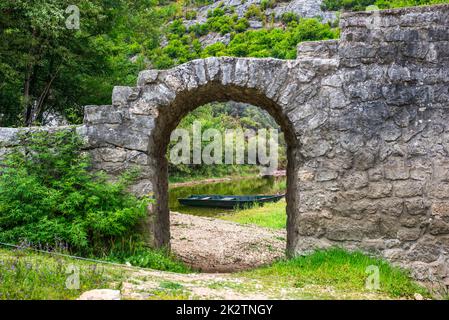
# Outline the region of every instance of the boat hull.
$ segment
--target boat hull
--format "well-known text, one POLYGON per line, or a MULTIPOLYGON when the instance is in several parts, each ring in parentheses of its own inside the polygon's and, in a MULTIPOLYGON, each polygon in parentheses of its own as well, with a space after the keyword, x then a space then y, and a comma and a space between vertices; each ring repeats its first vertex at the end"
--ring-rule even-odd
POLYGON ((242 208, 246 208, 251 207, 257 204, 262 205, 266 203, 275 202, 279 201, 285 195, 265 196, 230 196, 208 195, 198 195, 196 196, 191 196, 188 198, 184 198, 178 199, 179 203, 183 205, 190 206, 198 207, 221 208, 229 209, 242 208))

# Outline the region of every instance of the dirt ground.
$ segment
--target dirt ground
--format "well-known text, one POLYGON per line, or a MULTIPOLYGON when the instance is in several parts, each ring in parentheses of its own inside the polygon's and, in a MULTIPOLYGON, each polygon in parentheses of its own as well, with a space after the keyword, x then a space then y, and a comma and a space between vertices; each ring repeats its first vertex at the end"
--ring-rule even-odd
POLYGON ((272 262, 277 259, 284 257, 286 245, 286 230, 274 230, 251 225, 242 225, 237 223, 211 218, 201 217, 171 212, 171 249, 182 261, 196 269, 206 272, 229 272, 249 269, 272 262))

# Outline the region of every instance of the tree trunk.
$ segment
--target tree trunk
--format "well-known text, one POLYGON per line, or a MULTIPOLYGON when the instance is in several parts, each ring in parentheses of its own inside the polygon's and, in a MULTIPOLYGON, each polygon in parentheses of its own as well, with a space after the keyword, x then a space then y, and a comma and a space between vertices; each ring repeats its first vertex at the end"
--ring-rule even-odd
POLYGON ((30 89, 33 76, 33 66, 30 64, 27 69, 27 71, 24 86, 24 118, 23 116, 24 122, 24 126, 28 126, 31 125, 31 120, 30 122, 32 109, 30 98, 30 89))
POLYGON ((57 76, 59 71, 59 67, 58 69, 53 76, 51 76, 46 84, 44 89, 37 102, 34 109, 33 110, 31 116, 31 121, 33 122, 37 120, 43 112, 44 110, 43 111, 44 104, 47 98, 53 82, 57 76))

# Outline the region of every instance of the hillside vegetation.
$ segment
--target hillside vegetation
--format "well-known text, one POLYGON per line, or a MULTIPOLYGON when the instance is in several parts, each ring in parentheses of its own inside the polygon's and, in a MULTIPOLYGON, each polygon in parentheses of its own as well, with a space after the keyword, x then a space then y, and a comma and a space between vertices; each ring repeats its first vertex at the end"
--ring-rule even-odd
MULTIPOLYGON (((206 21, 191 24, 187 23, 196 18, 198 8, 219 1, 203 0, 180 1, 156 0, 81 0, 76 2, 80 12, 80 29, 68 29, 65 24, 71 15, 65 11, 72 2, 67 0, 2 0, 0 6, 0 126, 19 126, 46 123, 49 114, 56 113, 62 115, 71 123, 81 123, 84 105, 97 104, 110 104, 112 86, 117 85, 134 85, 139 71, 148 68, 169 68, 193 59, 211 56, 270 57, 285 59, 295 59, 297 42, 306 41, 339 38, 338 21, 323 23, 313 18, 302 18, 295 12, 286 12, 276 17, 268 12, 282 2, 275 0, 262 0, 259 5, 253 4, 241 16, 236 13, 236 7, 217 5, 207 13, 206 21), (259 23, 261 28, 255 29, 250 26, 253 21, 259 23), (210 36, 217 41, 203 41, 210 36), (216 38, 217 34, 226 38, 216 38)), ((374 4, 382 9, 425 4, 447 3, 449 0, 323 0, 322 10, 364 10, 366 6, 374 4)))

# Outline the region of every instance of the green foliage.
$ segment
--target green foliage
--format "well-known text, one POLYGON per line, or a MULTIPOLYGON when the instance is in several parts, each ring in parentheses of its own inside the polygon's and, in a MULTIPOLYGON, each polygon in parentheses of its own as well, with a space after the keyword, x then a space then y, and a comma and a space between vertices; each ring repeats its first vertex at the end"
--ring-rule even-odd
POLYGON ((84 141, 72 130, 65 130, 52 133, 44 131, 23 135, 20 146, 7 156, 0 177, 0 242, 18 243, 23 241, 33 246, 43 246, 56 247, 62 242, 70 251, 84 254, 97 252, 100 248, 107 247, 110 241, 128 235, 146 214, 146 208, 150 199, 138 199, 125 191, 135 174, 129 173, 123 176, 115 183, 108 182, 105 175, 100 173, 92 174, 87 169, 91 165, 87 156, 79 151, 84 141))
POLYGON ((294 22, 298 23, 299 21, 299 16, 296 14, 292 12, 286 12, 281 15, 281 21, 286 25, 291 24, 289 23, 294 22))
MULTIPOLYGON (((44 113, 48 111, 58 112, 74 123, 81 123, 83 114, 82 106, 92 104, 110 104, 112 87, 117 84, 124 85, 134 85, 139 71, 150 67, 164 69, 201 57, 226 55, 233 56, 270 57, 290 59, 295 57, 296 46, 299 41, 328 39, 338 37, 338 31, 325 24, 312 25, 292 14, 286 14, 280 19, 287 25, 286 30, 276 28, 268 30, 248 30, 248 19, 266 20, 264 10, 274 6, 277 0, 262 0, 260 6, 254 5, 250 6, 244 18, 240 19, 234 13, 234 8, 221 5, 208 13, 207 23, 193 25, 186 30, 181 18, 194 19, 196 10, 183 10, 184 6, 199 6, 212 3, 212 0, 193 0, 176 2, 165 0, 81 0, 76 2, 82 13, 81 30, 70 30, 65 27, 66 14, 65 9, 73 3, 68 0, 2 0, 0 6, 0 126, 22 126, 42 123, 44 113), (220 44, 215 44, 203 50, 196 40, 210 32, 231 35, 232 43, 224 47, 220 44), (161 47, 159 42, 163 33, 169 42, 168 48, 161 47), (307 33, 308 37, 297 36, 307 33)), ((449 0, 325 0, 322 7, 326 10, 364 10, 366 6, 374 4, 382 9, 418 5, 445 3, 449 0)), ((271 26, 275 16, 271 16, 271 26)))
MULTIPOLYGON (((189 113, 181 122, 177 127, 191 130, 194 121, 198 121, 201 125, 202 130, 215 129, 222 133, 223 138, 226 129, 239 129, 243 130, 250 129, 255 130, 264 128, 267 129, 272 128, 279 129, 278 125, 269 114, 257 107, 242 104, 228 103, 217 103, 202 106, 189 113)), ((255 166, 248 165, 248 166, 220 164, 209 165, 199 164, 177 164, 169 163, 169 173, 172 180, 184 180, 185 177, 194 177, 198 178, 207 177, 219 177, 236 174, 242 174, 256 171, 255 166)), ((279 147, 278 151, 279 157, 279 167, 284 169, 287 163, 286 154, 286 144, 283 134, 279 135, 279 147)), ((171 142, 168 147, 168 153, 177 142, 171 142)), ((202 141, 203 148, 210 142, 202 141)), ((223 44, 219 45, 217 42, 216 46, 223 48, 223 44)), ((225 152, 223 147, 222 153, 225 152)), ((193 152, 193 147, 190 151, 193 152)))
POLYGON ((304 41, 308 41, 337 38, 339 34, 338 30, 334 29, 329 25, 320 23, 317 19, 300 19, 299 23, 291 22, 285 31, 278 28, 271 29, 251 30, 241 33, 235 35, 226 47, 219 44, 212 44, 213 48, 206 47, 201 54, 202 57, 223 55, 245 57, 273 57, 283 59, 294 59, 296 56, 296 47, 299 42, 304 41))
MULTIPOLYGON (((80 30, 69 30, 65 28, 65 8, 71 3, 67 0, 44 1, 6 0, 0 3, 0 104, 2 108, 0 115, 0 126, 10 126, 38 124, 42 122, 42 115, 47 111, 57 111, 74 123, 82 122, 82 106, 90 104, 110 104, 112 87, 116 84, 134 85, 139 71, 149 67, 164 69, 201 57, 229 55, 240 56, 291 58, 295 56, 296 38, 288 39, 296 25, 288 27, 288 32, 278 29, 269 32, 249 31, 248 18, 238 18, 231 7, 221 6, 209 12, 206 23, 193 25, 187 30, 180 17, 193 18, 196 11, 183 11, 179 4, 167 1, 140 0, 136 1, 124 0, 102 1, 84 0, 78 2, 82 15, 80 30), (209 33, 231 34, 232 42, 228 47, 218 43, 203 49, 198 38, 209 33), (169 45, 161 47, 159 42, 163 33, 169 45), (22 28, 27 25, 31 28, 22 28)), ((259 7, 251 5, 246 17, 261 19, 265 16, 259 7)), ((329 35, 318 35, 312 39, 318 40, 329 35)), ((208 1, 194 1, 195 5, 208 3, 208 1)), ((332 37, 338 36, 334 30, 332 37)))
POLYGON ((183 21, 182 19, 175 19, 170 25, 168 29, 168 31, 172 34, 174 34, 180 36, 184 35, 186 31, 186 27, 184 26, 183 21))
POLYGON ((254 4, 251 4, 245 14, 245 17, 248 19, 263 21, 264 15, 260 7, 254 4))
POLYGON ((449 3, 449 0, 324 0, 322 4, 322 9, 332 11, 344 10, 351 11, 360 11, 364 10, 371 5, 375 5, 381 9, 385 9, 426 5, 438 4, 445 3, 449 3))
POLYGON ((154 9, 155 1, 141 0, 136 1, 124 0, 85 0, 75 1, 81 12, 80 30, 67 29, 65 22, 69 15, 64 10, 74 2, 67 0, 1 0, 0 5, 0 103, 1 107, 0 126, 7 126, 39 124, 45 111, 57 111, 76 121, 80 120, 82 113, 82 106, 89 104, 110 104, 112 86, 117 83, 126 84, 134 83, 139 70, 145 67, 142 58, 133 63, 129 58, 143 56, 149 51, 158 46, 160 18, 164 16, 154 9))
POLYGON ((233 16, 225 15, 222 9, 218 8, 214 10, 214 13, 209 16, 208 17, 207 22, 208 30, 211 31, 220 33, 224 35, 232 31, 235 23, 238 19, 237 15, 231 15, 233 16), (218 9, 220 13, 215 13, 218 9))
POLYGON ((250 25, 247 19, 245 18, 240 18, 235 24, 233 29, 237 32, 242 32, 246 31, 249 27, 250 25))
POLYGON ((276 4, 277 0, 262 0, 260 4, 261 9, 264 10, 271 8, 273 8, 275 5, 276 4))
POLYGON ((186 11, 185 15, 185 19, 188 20, 192 20, 196 19, 197 15, 197 12, 193 10, 188 10, 190 11, 186 11))
POLYGON ((189 32, 193 33, 196 37, 200 37, 208 34, 209 32, 208 24, 194 24, 189 28, 189 32))

